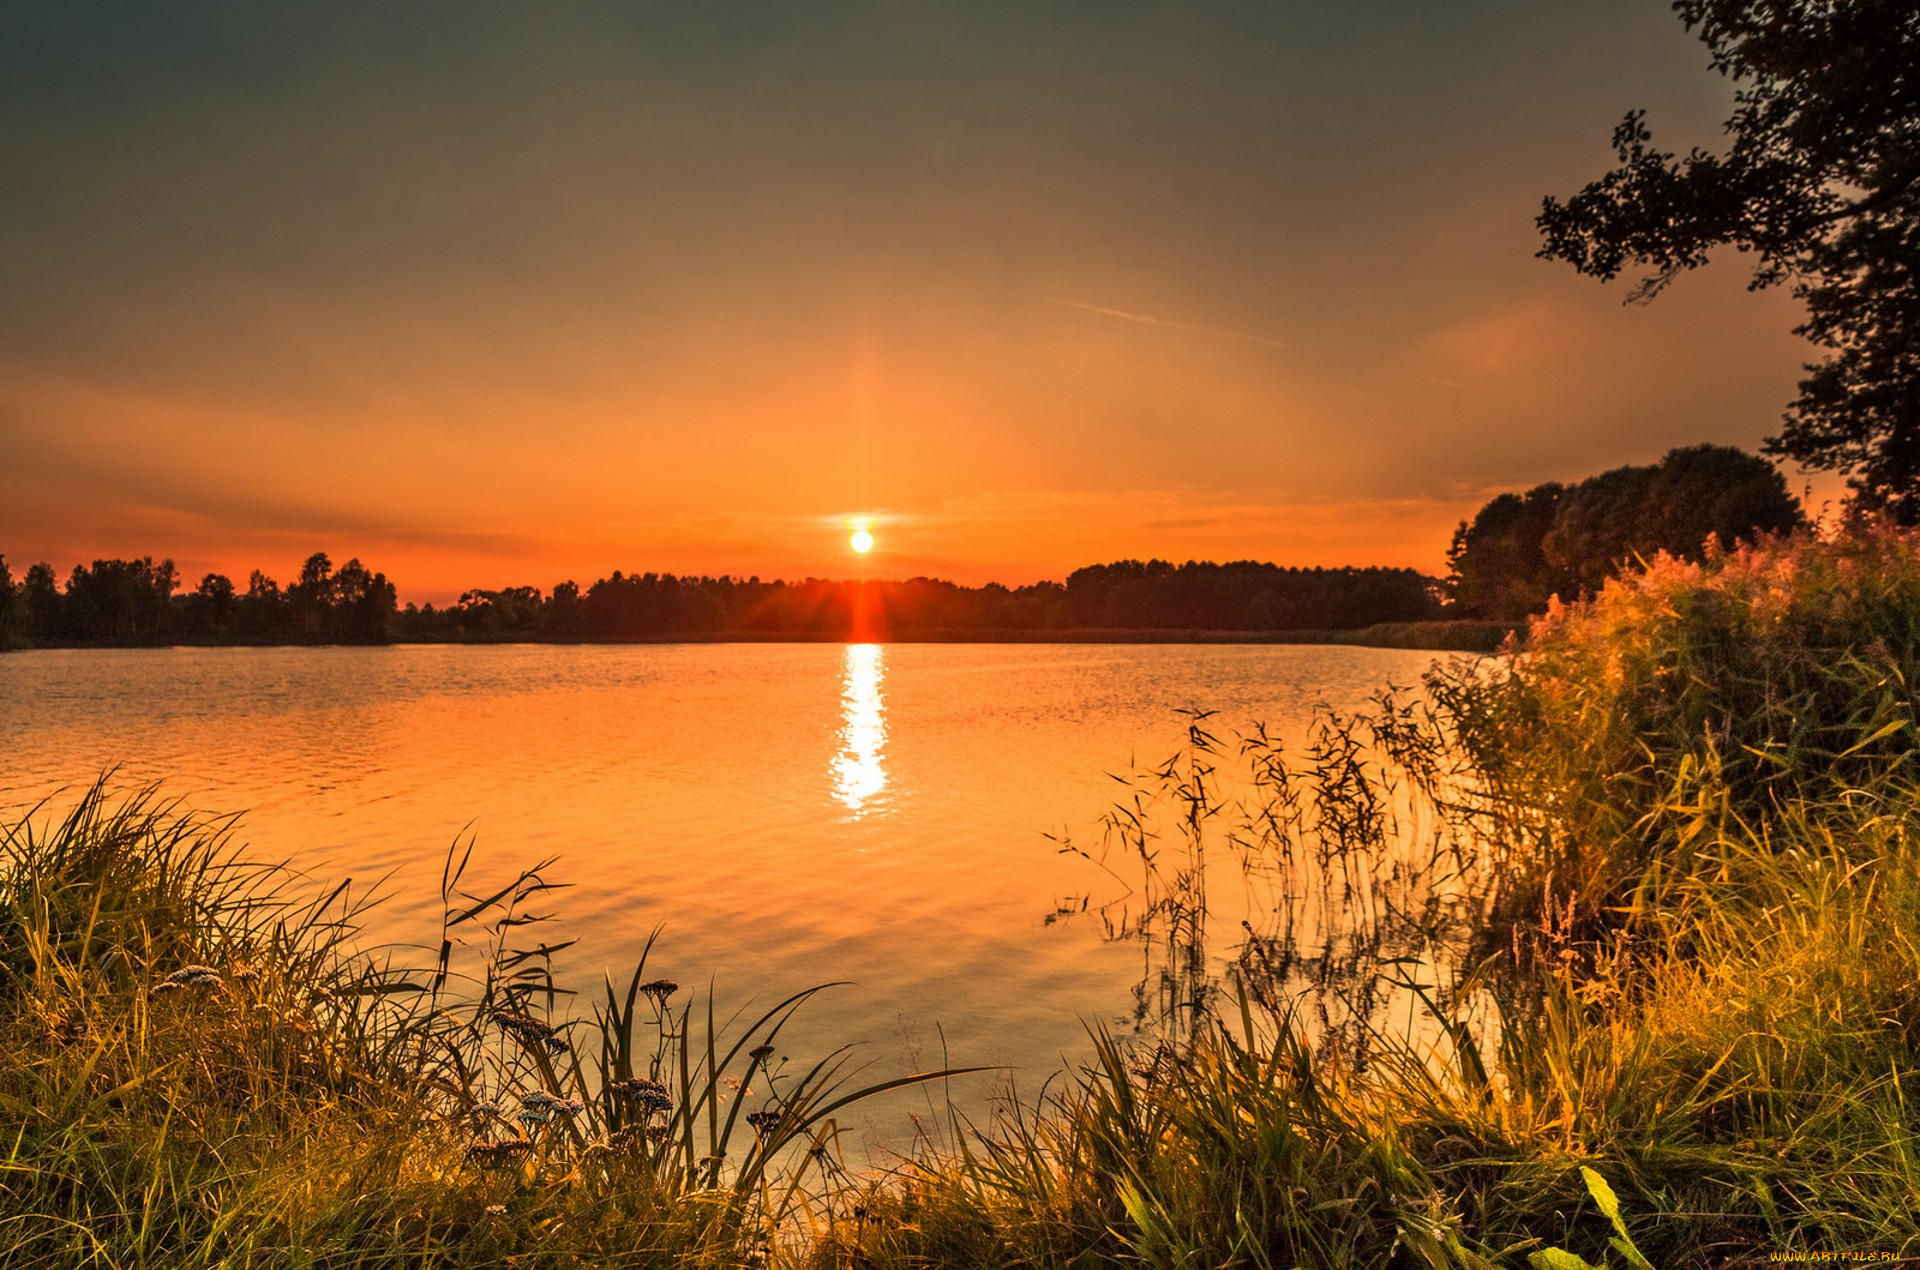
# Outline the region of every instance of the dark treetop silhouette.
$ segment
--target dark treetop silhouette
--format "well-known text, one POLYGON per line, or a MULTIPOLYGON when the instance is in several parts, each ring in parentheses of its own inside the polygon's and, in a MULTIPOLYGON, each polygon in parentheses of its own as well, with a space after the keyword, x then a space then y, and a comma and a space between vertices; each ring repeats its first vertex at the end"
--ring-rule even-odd
POLYGON ((392 641, 611 641, 684 638, 925 638, 998 632, 1331 631, 1438 617, 1437 581, 1410 568, 1287 568, 1252 562, 1222 564, 1127 561, 1077 570, 1064 584, 1048 582, 1012 589, 996 584, 972 588, 934 579, 863 582, 612 573, 584 590, 569 580, 545 593, 532 586, 469 590, 453 605, 397 608, 393 584, 353 560, 335 573, 325 553, 315 553, 285 590, 256 569, 244 593, 223 575, 209 573, 193 591, 177 596, 173 562, 107 560, 74 569, 63 594, 49 565, 34 565, 22 586, 14 586, 0 557, 0 644, 156 645, 170 643, 380 643, 392 641))
POLYGON ((1696 149, 1682 158, 1655 148, 1642 111, 1628 114, 1612 138, 1621 165, 1564 202, 1548 198, 1537 221, 1546 241, 1539 255, 1566 261, 1582 273, 1610 281, 1629 265, 1651 270, 1628 298, 1647 299, 1725 244, 1756 256, 1753 288, 1789 284, 1808 315, 1796 331, 1831 354, 1809 372, 1768 453, 1848 476, 1859 510, 1889 514, 1902 524, 1920 523, 1920 7, 1911 0, 1682 0, 1673 7, 1711 51, 1711 67, 1738 85, 1728 148, 1719 155, 1696 149))
POLYGON ((1547 482, 1523 493, 1498 495, 1456 530, 1448 556, 1452 612, 1463 617, 1513 621, 1544 610, 1553 594, 1569 599, 1596 591, 1622 567, 1661 553, 1698 560, 1710 535, 1726 545, 1764 533, 1786 533, 1805 525, 1804 515, 1779 472, 1762 459, 1729 447, 1703 445, 1672 450, 1657 465, 1620 467, 1569 486, 1547 482))

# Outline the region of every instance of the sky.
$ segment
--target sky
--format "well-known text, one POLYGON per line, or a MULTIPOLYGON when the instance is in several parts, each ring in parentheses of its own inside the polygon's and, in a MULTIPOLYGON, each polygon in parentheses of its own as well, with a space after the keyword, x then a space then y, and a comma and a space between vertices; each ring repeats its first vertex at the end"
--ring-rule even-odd
POLYGON ((770 577, 927 576, 1018 585, 1124 557, 1407 566, 1440 573, 1453 526, 1496 492, 1581 477, 1703 441, 1755 448, 1776 428, 1809 354, 1785 294, 1749 291, 1737 257, 1696 270, 1647 307, 1535 254, 1537 209, 1607 170, 1613 124, 1641 107, 1664 147, 1716 146, 1732 93, 1663 0, 1361 0, 601 4, 0 3, 0 551, 11 564, 170 556, 190 586, 206 571, 290 577, 313 550, 386 571, 406 600, 443 602, 466 588, 589 582, 616 569, 770 577), (877 548, 860 559, 846 545, 848 518, 871 517, 877 548))

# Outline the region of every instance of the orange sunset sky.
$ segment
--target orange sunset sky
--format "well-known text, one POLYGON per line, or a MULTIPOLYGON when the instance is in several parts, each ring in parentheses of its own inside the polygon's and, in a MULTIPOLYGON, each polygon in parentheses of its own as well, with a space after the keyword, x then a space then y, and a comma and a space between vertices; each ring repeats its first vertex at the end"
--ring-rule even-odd
POLYGON ((1666 147, 1715 146, 1732 94, 1662 0, 636 5, 4 4, 0 18, 0 549, 14 570, 112 556, 172 556, 190 587, 207 570, 288 578, 314 549, 387 571, 406 600, 445 600, 467 587, 590 581, 615 569, 787 576, 933 576, 1020 584, 1124 556, 1403 565, 1439 572, 1452 527, 1494 492, 1656 459, 1671 446, 1710 441, 1754 448, 1777 424, 1806 356, 1787 296, 1749 293, 1735 259, 1683 279, 1649 308, 1533 256, 1540 197, 1571 192, 1609 166, 1612 125, 1639 106, 1666 147), (878 548, 857 564, 842 523, 872 515, 878 548))

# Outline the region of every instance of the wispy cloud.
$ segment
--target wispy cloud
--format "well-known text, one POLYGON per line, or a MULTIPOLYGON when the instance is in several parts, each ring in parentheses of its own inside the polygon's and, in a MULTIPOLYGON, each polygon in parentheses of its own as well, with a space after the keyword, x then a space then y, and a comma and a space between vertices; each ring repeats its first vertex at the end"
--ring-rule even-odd
POLYGON ((1056 299, 1054 303, 1092 313, 1138 324, 1197 333, 1280 349, 1292 348, 1289 343, 1249 333, 1211 326, 1167 319, 1072 300, 1056 299))

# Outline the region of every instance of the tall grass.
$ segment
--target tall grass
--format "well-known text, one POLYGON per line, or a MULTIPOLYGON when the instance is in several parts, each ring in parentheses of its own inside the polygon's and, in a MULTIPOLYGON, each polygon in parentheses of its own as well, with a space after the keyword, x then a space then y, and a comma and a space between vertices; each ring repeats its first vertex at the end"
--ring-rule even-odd
POLYGON ((316 900, 289 869, 251 862, 231 843, 232 822, 194 817, 142 790, 116 798, 103 782, 84 792, 65 816, 30 815, 0 831, 0 1122, 9 1126, 0 1169, 0 1266, 744 1265, 770 1260, 808 1224, 829 1222, 841 1186, 834 1114, 865 1095, 949 1072, 857 1087, 843 1051, 794 1069, 778 1052, 782 1026, 812 991, 730 1020, 640 964, 591 1011, 570 1012, 532 905, 553 888, 538 867, 479 895, 462 889, 471 846, 451 857, 443 885, 447 913, 438 955, 415 965, 369 960, 355 949, 359 910, 340 888, 316 900))
POLYGON ((1324 717, 1290 765, 1262 734, 1223 744, 1198 718, 1181 757, 1139 779, 1110 822, 1108 867, 1131 859, 1141 876, 1116 932, 1158 938, 1179 1026, 1158 1046, 1100 1036, 1097 1063, 1037 1104, 1007 1106, 869 1197, 863 1221, 835 1227, 819 1258, 875 1265, 1758 1265, 1774 1253, 1919 1255, 1920 1161, 1913 1130, 1920 1077, 1920 813, 1911 691, 1920 657, 1920 541, 1881 532, 1844 542, 1779 541, 1689 566, 1665 560, 1535 624, 1527 648, 1496 663, 1437 666, 1421 703, 1388 696, 1365 718, 1324 717), (1219 914, 1222 851, 1259 885, 1222 980, 1199 987, 1195 949, 1219 914), (1252 758, 1254 779, 1224 799, 1209 782, 1230 755, 1252 758), (1302 980, 1300 966, 1341 967, 1333 982, 1302 980), (1248 965, 1293 967, 1264 981, 1248 965))
POLYGON ((1225 734, 1210 711, 1188 710, 1185 743, 1168 759, 1117 778, 1125 787, 1090 846, 1059 838, 1060 850, 1085 857, 1122 885, 1119 894, 1086 903, 1109 939, 1134 941, 1146 959, 1134 1019, 1137 1029, 1176 1043, 1238 990, 1266 1011, 1304 1010, 1318 1040, 1364 1051, 1372 1035, 1365 1026, 1392 1005, 1413 1005, 1424 992, 1450 997, 1451 977, 1431 974, 1478 926, 1485 897, 1500 875, 1500 858, 1476 838, 1457 806, 1460 773, 1430 706, 1389 685, 1358 715, 1320 709, 1304 736, 1291 743, 1257 726, 1244 734, 1225 734), (1389 983, 1371 972, 1382 963, 1406 968, 1404 982, 1389 983))
POLYGON ((1524 873, 1505 899, 1520 919, 1556 900, 1582 921, 1628 921, 1662 906, 1664 886, 1688 876, 1715 834, 1760 832, 1783 818, 1855 812, 1902 792, 1916 762, 1916 671, 1920 671, 1920 539, 1889 528, 1827 542, 1799 539, 1765 543, 1691 564, 1661 557, 1643 571, 1615 581, 1591 602, 1556 607, 1533 626, 1527 652, 1493 676, 1458 669, 1433 676, 1430 684, 1479 780, 1489 836, 1512 847, 1524 873))
POLYGON ((1665 560, 1535 624, 1524 652, 1437 667, 1419 693, 1388 692, 1361 715, 1324 715, 1302 739, 1232 734, 1197 712, 1176 755, 1131 776, 1098 842, 1067 843, 1131 886, 1098 912, 1111 933, 1151 949, 1133 1035, 1096 1034, 1093 1062, 1026 1101, 1010 1096, 883 1176, 849 1177, 836 1154, 834 1115, 859 1095, 844 1053, 793 1067, 779 1057, 781 1028, 809 993, 730 1020, 639 963, 581 999, 556 982, 537 907, 554 888, 543 865, 490 889, 467 884, 465 848, 448 859, 441 945, 417 965, 371 963, 352 951, 356 909, 341 892, 306 902, 288 871, 244 863, 220 823, 95 788, 61 821, 23 820, 0 838, 0 1101, 10 1133, 0 1175, 0 1265, 161 1265, 1518 1266, 1758 1265, 1774 1254, 1919 1256, 1920 791, 1912 685, 1920 671, 1920 540, 1888 531, 1840 542, 1779 541, 1689 566, 1665 560))

